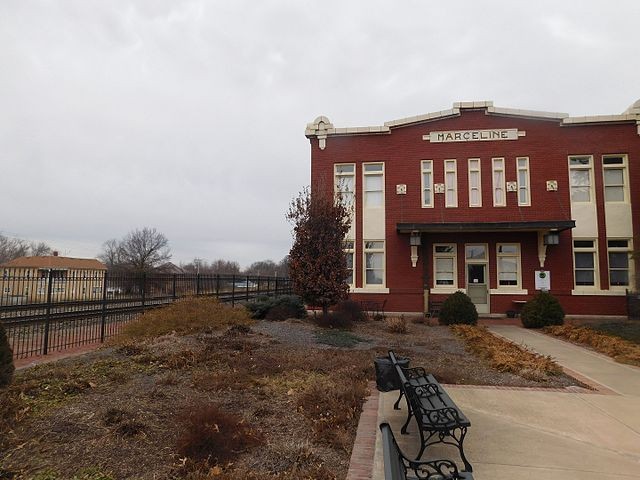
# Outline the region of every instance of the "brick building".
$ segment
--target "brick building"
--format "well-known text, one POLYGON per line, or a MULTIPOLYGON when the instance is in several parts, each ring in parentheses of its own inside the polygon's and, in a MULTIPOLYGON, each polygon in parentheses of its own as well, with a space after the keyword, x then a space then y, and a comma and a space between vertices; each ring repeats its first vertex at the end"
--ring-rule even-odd
POLYGON ((357 300, 385 301, 388 312, 424 312, 432 300, 442 300, 457 289, 467 292, 482 315, 503 315, 517 309, 540 289, 548 289, 571 315, 625 315, 625 289, 634 289, 638 265, 629 257, 640 232, 640 100, 621 115, 570 117, 566 114, 498 108, 490 102, 460 102, 447 110, 385 123, 376 127, 335 128, 326 117, 319 117, 305 129, 311 144, 311 175, 313 188, 331 189, 355 210, 346 245, 352 297, 357 300))

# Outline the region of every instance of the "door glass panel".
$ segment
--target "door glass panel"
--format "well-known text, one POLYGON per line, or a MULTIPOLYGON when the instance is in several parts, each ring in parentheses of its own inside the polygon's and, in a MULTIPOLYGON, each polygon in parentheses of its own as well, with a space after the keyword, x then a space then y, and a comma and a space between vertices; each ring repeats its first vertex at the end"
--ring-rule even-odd
POLYGON ((485 284, 485 265, 483 264, 473 265, 475 264, 468 264, 468 284, 485 284))

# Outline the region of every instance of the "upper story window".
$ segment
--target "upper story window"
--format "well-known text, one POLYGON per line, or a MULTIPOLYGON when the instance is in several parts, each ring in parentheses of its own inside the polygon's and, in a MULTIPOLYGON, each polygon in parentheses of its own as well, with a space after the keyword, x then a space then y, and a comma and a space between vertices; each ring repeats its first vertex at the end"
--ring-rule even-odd
POLYGON ((457 284, 456 262, 457 254, 456 244, 434 244, 433 247, 434 271, 434 287, 451 287, 455 288, 457 284))
POLYGON ((569 171, 571 195, 571 202, 591 202, 592 194, 592 156, 571 156, 569 159, 569 171))
POLYGON ((506 206, 505 183, 505 158, 492 158, 492 170, 493 192, 493 206, 506 206))
POLYGON ((498 286, 499 288, 510 287, 516 288, 520 286, 520 245, 516 243, 514 244, 497 244, 497 266, 498 286))
POLYGON ((609 278, 610 287, 628 287, 630 284, 630 256, 631 252, 629 246, 629 240, 620 240, 608 240, 607 244, 608 248, 609 278))
POLYGON ((574 266, 575 286, 580 286, 595 287, 597 284, 597 257, 596 244, 595 240, 590 239, 588 240, 574 240, 573 244, 574 248, 574 266))
POLYGON ((355 203, 355 164, 336 164, 334 167, 334 186, 335 192, 341 203, 348 208, 352 208, 355 203))
POLYGON ((445 193, 446 197, 445 204, 446 207, 458 207, 457 190, 457 173, 456 162, 455 158, 450 160, 444 160, 445 182, 445 193))
POLYGON ((480 159, 476 158, 468 159, 468 172, 469 194, 469 207, 478 207, 482 206, 481 181, 481 164, 480 159))
POLYGON ((365 241, 364 249, 365 261, 365 286, 380 286, 384 285, 385 268, 384 255, 384 241, 365 241))
POLYGON ((519 157, 516 159, 517 165, 517 176, 518 198, 518 205, 523 206, 527 206, 531 205, 530 190, 529 161, 529 157, 519 157))
POLYGON ((423 160, 421 163, 422 191, 422 207, 433 207, 433 162, 430 160, 423 160))
POLYGON ((369 163, 363 165, 364 185, 364 207, 382 207, 384 204, 384 167, 383 163, 369 163))
POLYGON ((603 157, 603 168, 604 186, 605 202, 623 202, 628 201, 627 174, 627 160, 626 156, 618 155, 608 155, 603 157))

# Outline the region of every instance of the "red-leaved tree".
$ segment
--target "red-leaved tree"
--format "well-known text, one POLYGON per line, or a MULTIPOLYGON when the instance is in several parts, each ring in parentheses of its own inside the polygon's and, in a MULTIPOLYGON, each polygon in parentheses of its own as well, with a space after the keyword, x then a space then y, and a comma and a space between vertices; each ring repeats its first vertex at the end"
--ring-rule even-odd
POLYGON ((305 188, 291 203, 286 217, 293 225, 294 242, 289 254, 289 274, 294 291, 308 304, 321 306, 325 318, 330 306, 347 298, 349 287, 346 280, 349 273, 347 266, 344 245, 345 236, 350 228, 350 209, 328 192, 319 186, 312 190, 305 188))

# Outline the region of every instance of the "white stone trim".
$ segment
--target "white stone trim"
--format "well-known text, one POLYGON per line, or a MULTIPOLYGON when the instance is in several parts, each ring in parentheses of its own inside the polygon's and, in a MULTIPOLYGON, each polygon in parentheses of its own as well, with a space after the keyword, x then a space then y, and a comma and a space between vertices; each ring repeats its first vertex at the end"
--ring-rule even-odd
POLYGON ((623 290, 599 290, 601 289, 585 290, 574 289, 571 291, 571 295, 578 296, 625 296, 626 292, 623 290))
POLYGON ((362 294, 360 293, 377 294, 388 294, 389 292, 389 288, 365 288, 360 287, 356 288, 352 288, 350 289, 350 293, 355 293, 362 294))
POLYGON ((528 290, 526 289, 514 289, 510 290, 506 287, 502 287, 504 288, 494 289, 490 289, 489 292, 492 295, 528 295, 528 290))

